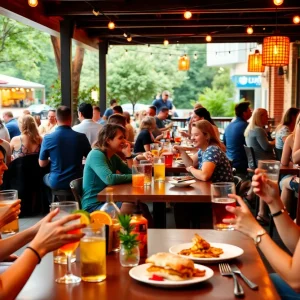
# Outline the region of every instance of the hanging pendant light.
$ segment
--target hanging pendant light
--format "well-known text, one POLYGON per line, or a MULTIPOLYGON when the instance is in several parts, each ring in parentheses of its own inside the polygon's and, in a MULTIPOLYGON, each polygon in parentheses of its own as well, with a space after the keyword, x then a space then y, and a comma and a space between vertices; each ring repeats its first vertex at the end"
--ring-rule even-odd
POLYGON ((265 37, 263 42, 262 59, 262 64, 265 66, 270 66, 274 67, 285 66, 289 64, 290 39, 288 37, 282 36, 271 36, 269 37, 265 37))
POLYGON ((28 0, 28 5, 32 7, 36 7, 38 4, 38 0, 28 0))
POLYGON ((259 50, 255 50, 255 53, 248 56, 248 72, 264 72, 265 68, 266 67, 262 65, 262 54, 260 54, 259 50))
POLYGON ((183 71, 185 71, 189 70, 190 66, 190 60, 188 56, 186 55, 179 57, 178 64, 178 70, 183 71))

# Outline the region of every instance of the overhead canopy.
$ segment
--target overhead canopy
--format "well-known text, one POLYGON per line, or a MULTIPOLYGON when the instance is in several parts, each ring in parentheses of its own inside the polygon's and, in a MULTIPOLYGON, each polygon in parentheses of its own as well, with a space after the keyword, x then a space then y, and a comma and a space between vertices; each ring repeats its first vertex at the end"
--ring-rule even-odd
POLYGON ((0 88, 27 88, 44 89, 45 87, 44 85, 37 83, 24 80, 13 77, 12 77, 5 75, 1 75, 0 73, 0 88))
POLYGON ((52 17, 72 18, 75 22, 76 28, 84 30, 91 39, 96 37, 100 40, 108 40, 110 44, 128 44, 124 33, 131 35, 133 39, 131 44, 162 44, 166 37, 171 44, 200 43, 205 43, 205 36, 209 33, 212 37, 212 42, 262 42, 263 38, 273 34, 276 29, 276 15, 280 33, 290 37, 291 41, 300 40, 299 25, 295 25, 292 20, 293 16, 300 13, 300 0, 285 0, 281 6, 275 6, 272 0, 251 0, 247 1, 217 0, 204 1, 194 0, 116 0, 89 1, 81 0, 72 1, 66 0, 55 1, 49 0, 38 0, 43 5, 45 16, 52 17), (192 17, 188 20, 184 19, 183 14, 186 10, 192 11, 192 17), (116 23, 116 28, 111 31, 107 26, 110 20, 116 23), (254 30, 252 35, 246 34, 246 28, 251 25, 254 30))

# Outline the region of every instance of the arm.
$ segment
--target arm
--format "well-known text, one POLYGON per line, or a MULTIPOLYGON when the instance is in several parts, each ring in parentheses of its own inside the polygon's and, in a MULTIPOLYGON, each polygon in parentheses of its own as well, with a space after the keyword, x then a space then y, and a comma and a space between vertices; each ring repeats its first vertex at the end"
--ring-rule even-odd
POLYGON ((289 135, 286 140, 284 144, 283 149, 281 160, 281 164, 284 166, 288 166, 291 160, 290 158, 291 158, 293 143, 293 139, 294 139, 293 135, 289 135))
POLYGON ((5 134, 4 133, 4 138, 9 144, 10 140, 10 135, 8 129, 7 130, 6 126, 4 126, 5 134))
POLYGON ((268 140, 265 132, 264 129, 260 128, 257 128, 256 131, 256 138, 259 144, 264 151, 271 151, 273 149, 274 145, 274 140, 273 142, 269 142, 268 140))
POLYGON ((296 126, 295 138, 294 142, 292 158, 294 163, 296 164, 300 163, 300 124, 299 122, 296 126))
POLYGON ((49 164, 50 160, 49 161, 50 155, 50 154, 48 150, 47 144, 48 138, 47 140, 47 135, 46 135, 43 140, 41 144, 41 147, 39 157, 39 163, 40 167, 45 167, 49 164))
POLYGON ((203 162, 202 167, 202 169, 200 170, 193 167, 188 167, 187 170, 195 177, 200 180, 204 181, 208 181, 210 180, 212 176, 216 166, 214 163, 210 162, 203 162))
POLYGON ((196 166, 196 162, 195 163, 194 159, 196 160, 197 158, 197 154, 194 155, 192 160, 192 158, 190 158, 190 157, 186 152, 184 148, 185 147, 175 145, 175 146, 172 148, 176 151, 174 152, 179 151, 184 164, 185 164, 186 167, 192 166, 190 165, 196 166))

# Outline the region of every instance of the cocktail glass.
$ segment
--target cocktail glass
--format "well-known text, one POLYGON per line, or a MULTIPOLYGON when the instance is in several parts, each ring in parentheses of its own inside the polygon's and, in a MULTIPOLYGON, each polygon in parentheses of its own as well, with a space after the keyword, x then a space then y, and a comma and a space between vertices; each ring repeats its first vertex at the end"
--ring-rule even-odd
POLYGON ((106 279, 106 250, 105 229, 105 225, 91 224, 82 230, 85 235, 80 242, 80 257, 81 273, 81 277, 83 281, 92 282, 100 282, 106 279))
MULTIPOLYGON (((18 201, 18 191, 16 190, 2 190, 4 191, 0 191, 0 206, 7 206, 12 205, 17 199, 18 201)), ((14 234, 18 232, 19 231, 19 227, 18 216, 15 220, 5 225, 1 228, 1 233, 6 234, 14 234)))
POLYGON ((272 160, 259 160, 258 163, 258 168, 262 170, 267 176, 269 179, 275 182, 278 182, 280 171, 280 161, 272 160))
MULTIPOLYGON (((75 242, 73 243, 69 243, 59 248, 60 251, 64 253, 67 257, 67 271, 65 275, 63 277, 56 279, 56 282, 66 284, 79 283, 81 280, 81 278, 72 274, 71 267, 71 261, 72 255, 77 248, 79 244, 79 242, 75 242)), ((56 208, 60 209, 59 213, 52 220, 52 221, 56 221, 61 219, 79 209, 79 206, 77 202, 69 201, 65 201, 61 202, 55 202, 50 205, 50 209, 52 210, 56 208)), ((69 222, 65 225, 68 225, 80 223, 80 220, 75 220, 73 221, 69 222)), ((80 230, 79 229, 68 232, 70 234, 74 234, 80 232, 80 230)))
POLYGON ((211 184, 211 198, 212 202, 213 220, 213 225, 214 229, 219 230, 234 230, 232 224, 223 223, 223 219, 235 219, 235 215, 227 211, 225 207, 228 206, 236 206, 236 200, 228 197, 228 194, 235 194, 235 184, 232 182, 220 182, 211 184))

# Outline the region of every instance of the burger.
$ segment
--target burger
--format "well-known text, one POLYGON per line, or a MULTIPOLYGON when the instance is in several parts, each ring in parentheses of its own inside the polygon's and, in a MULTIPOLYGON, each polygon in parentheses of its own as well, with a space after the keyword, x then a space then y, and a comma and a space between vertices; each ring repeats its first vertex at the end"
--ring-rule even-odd
POLYGON ((147 270, 150 276, 156 275, 167 279, 175 281, 186 280, 192 278, 194 273, 194 264, 192 260, 185 258, 180 257, 176 255, 169 253, 158 253, 146 259, 146 263, 150 263, 152 264, 147 270))

